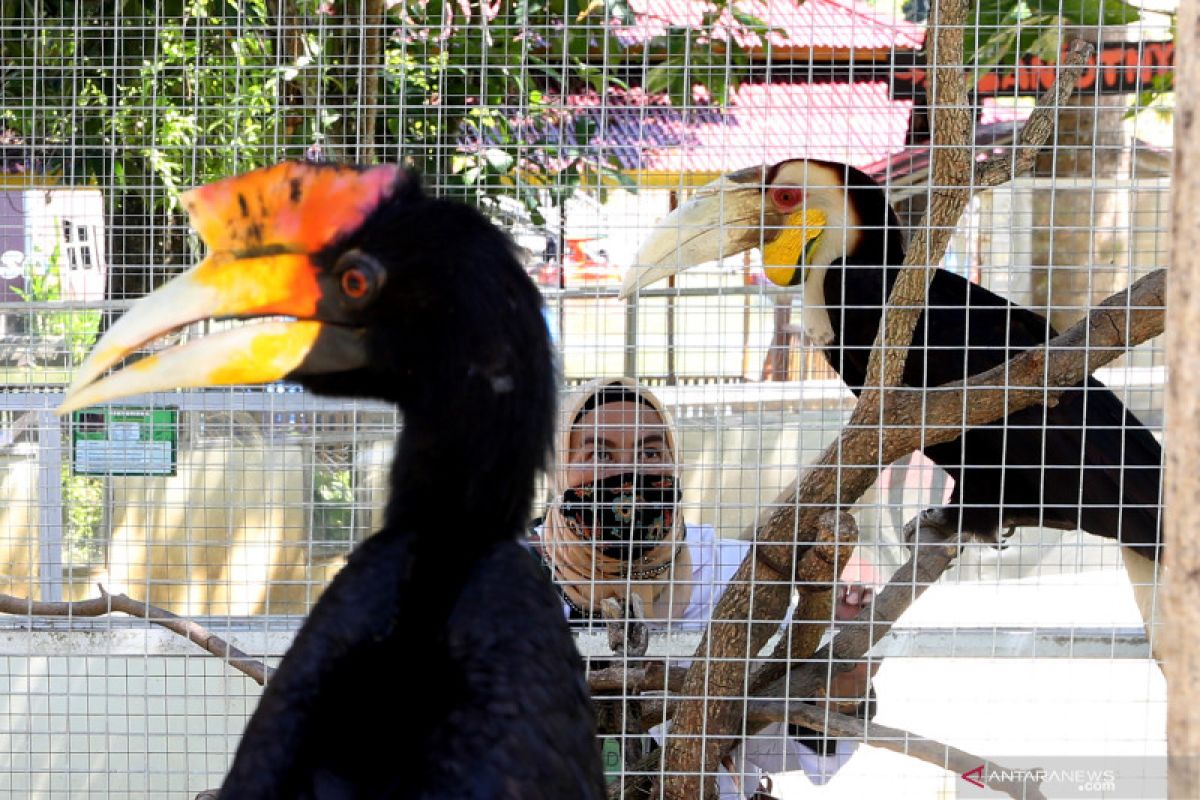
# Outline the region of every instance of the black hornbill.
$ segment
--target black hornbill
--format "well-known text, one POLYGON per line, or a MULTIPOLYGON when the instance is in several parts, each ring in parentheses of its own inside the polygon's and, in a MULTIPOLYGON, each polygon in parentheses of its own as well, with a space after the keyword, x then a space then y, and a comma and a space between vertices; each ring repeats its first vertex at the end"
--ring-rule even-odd
POLYGON ((129 394, 167 388, 295 380, 320 394, 376 398, 397 403, 405 419, 393 466, 385 526, 358 547, 312 609, 248 724, 220 795, 227 798, 459 797, 468 798, 600 798, 605 791, 588 688, 557 594, 518 540, 528 517, 535 476, 551 449, 556 394, 554 360, 537 290, 525 274, 509 239, 474 209, 425 196, 415 176, 394 166, 360 167, 285 163, 195 189, 181 199, 211 255, 137 304, 108 331, 82 367, 59 413, 129 394), (102 372, 148 341, 200 319, 293 317, 245 324, 157 353, 102 379, 102 372))
MULTIPOLYGON (((641 248, 623 290, 625 294, 693 265, 761 246, 766 274, 773 282, 803 289, 803 329, 854 393, 862 392, 869 356, 887 298, 905 256, 898 221, 881 188, 867 174, 846 165, 810 160, 796 160, 734 172, 709 184, 659 224, 641 248)), ((926 514, 926 520, 988 539, 1017 526, 1039 525, 1068 530, 1077 528, 1116 540, 1142 556, 1157 560, 1160 544, 1161 447, 1155 438, 1099 380, 1092 378, 1065 391, 1056 405, 1030 407, 950 441, 924 448, 924 453, 954 477, 955 487, 948 506, 926 514)), ((979 373, 1057 335, 1046 319, 944 269, 937 269, 930 284, 927 306, 918 321, 902 380, 911 387, 934 387, 979 373)))

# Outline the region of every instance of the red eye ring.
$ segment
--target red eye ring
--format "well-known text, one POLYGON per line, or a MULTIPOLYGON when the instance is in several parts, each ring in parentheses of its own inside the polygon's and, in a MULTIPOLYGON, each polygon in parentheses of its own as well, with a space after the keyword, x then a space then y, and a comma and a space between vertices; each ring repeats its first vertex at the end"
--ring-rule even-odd
POLYGON ((370 291, 371 283, 364 271, 356 267, 351 267, 343 272, 340 277, 341 289, 346 296, 355 299, 363 299, 370 291))
POLYGON ((335 278, 340 289, 342 302, 353 308, 361 308, 372 302, 379 293, 386 280, 387 274, 383 266, 372 255, 357 249, 346 251, 338 260, 333 270, 335 278))
POLYGON ((803 190, 796 187, 781 187, 770 190, 771 199, 776 208, 786 212, 794 209, 803 203, 805 198, 803 190))

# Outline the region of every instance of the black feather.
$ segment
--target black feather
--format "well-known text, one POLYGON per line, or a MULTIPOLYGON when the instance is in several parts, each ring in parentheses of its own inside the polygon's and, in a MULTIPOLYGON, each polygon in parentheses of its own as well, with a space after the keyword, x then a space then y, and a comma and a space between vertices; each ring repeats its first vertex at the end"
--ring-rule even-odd
MULTIPOLYGON (((1161 539, 1160 503, 1162 452, 1157 440, 1101 381, 1091 378, 1064 392, 1055 407, 1033 406, 990 424, 973 429, 958 439, 924 448, 924 454, 952 475, 956 484, 950 503, 964 530, 987 537, 1008 526, 1037 524, 1066 529, 1077 528, 1127 544, 1146 557, 1157 558, 1161 539)), ((1045 318, 951 272, 937 268, 930 284, 927 306, 918 321, 903 376, 906 386, 927 387, 968 379, 1058 335, 1045 318)), ((835 339, 825 350, 826 358, 856 395, 863 389, 869 357, 887 297, 905 257, 897 219, 878 184, 856 169, 844 168, 847 191, 867 230, 856 250, 828 268, 823 286, 835 339)))
POLYGON ((386 399, 398 403, 405 419, 394 463, 385 526, 357 548, 316 604, 266 690, 241 740, 222 798, 599 798, 604 788, 590 699, 578 654, 551 584, 517 541, 529 512, 535 476, 550 452, 557 381, 539 294, 522 270, 509 239, 471 208, 424 197, 415 179, 382 206, 355 233, 320 256, 329 266, 349 247, 366 252, 387 269, 381 297, 355 321, 365 330, 371 355, 369 368, 302 379, 315 392, 386 399))

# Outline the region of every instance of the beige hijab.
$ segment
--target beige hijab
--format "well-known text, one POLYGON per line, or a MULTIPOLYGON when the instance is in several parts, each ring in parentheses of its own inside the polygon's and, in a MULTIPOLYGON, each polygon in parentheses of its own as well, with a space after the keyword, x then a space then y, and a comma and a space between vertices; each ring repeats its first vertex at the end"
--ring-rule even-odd
POLYGON ((562 493, 567 490, 571 433, 589 400, 609 386, 622 386, 642 399, 660 415, 665 425, 664 439, 674 467, 674 476, 679 482, 679 462, 673 418, 657 398, 630 378, 595 379, 574 390, 562 404, 556 437, 555 464, 551 486, 554 498, 546 514, 542 537, 544 556, 569 603, 584 613, 598 616, 601 603, 611 597, 623 600, 632 592, 640 597, 647 620, 681 619, 690 599, 692 566, 685 540, 686 529, 680 513, 675 514, 674 528, 661 543, 633 563, 606 556, 593 540, 580 535, 567 525, 559 510, 562 493))

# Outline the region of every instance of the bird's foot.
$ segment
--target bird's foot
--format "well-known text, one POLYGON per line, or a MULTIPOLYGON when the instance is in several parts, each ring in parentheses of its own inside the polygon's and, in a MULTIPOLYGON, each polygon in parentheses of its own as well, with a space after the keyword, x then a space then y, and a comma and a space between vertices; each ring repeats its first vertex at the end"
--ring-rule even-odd
POLYGON ((606 620, 610 648, 618 655, 637 657, 645 656, 649 641, 649 632, 641 599, 637 594, 630 594, 625 604, 616 598, 608 598, 602 602, 602 612, 606 620))
POLYGON ((802 311, 802 328, 805 341, 812 345, 823 347, 833 342, 835 335, 828 313, 825 308, 810 308, 806 306, 802 311))
POLYGON ((832 343, 835 337, 832 328, 811 327, 805 326, 803 329, 803 339, 806 344, 816 347, 823 347, 832 343))
POLYGON ((901 537, 910 547, 941 544, 951 546, 956 552, 962 542, 962 535, 952 509, 945 507, 939 507, 924 510, 904 525, 901 537))

